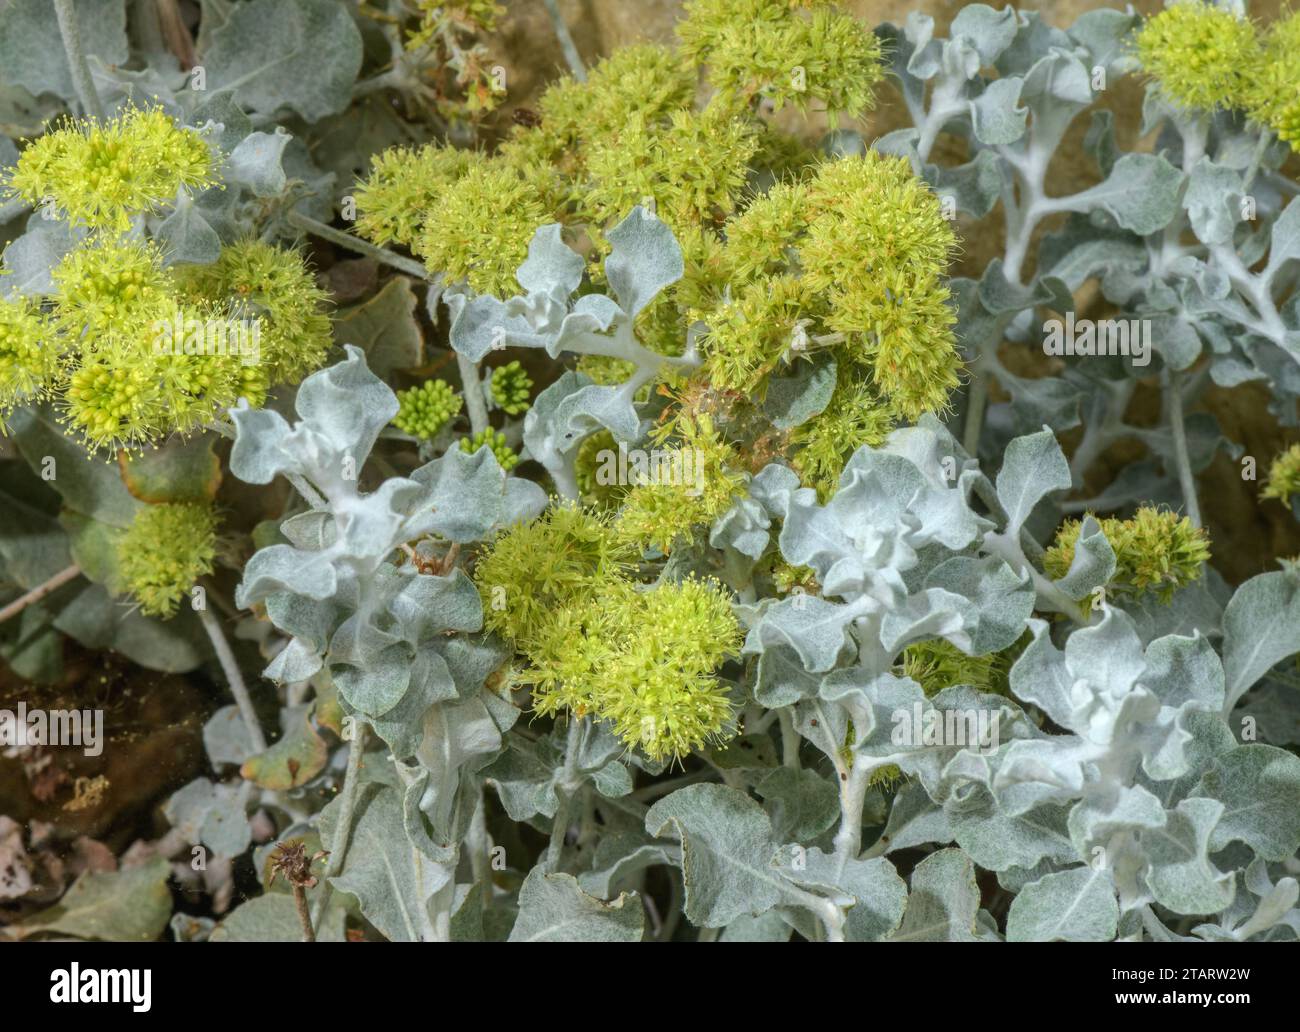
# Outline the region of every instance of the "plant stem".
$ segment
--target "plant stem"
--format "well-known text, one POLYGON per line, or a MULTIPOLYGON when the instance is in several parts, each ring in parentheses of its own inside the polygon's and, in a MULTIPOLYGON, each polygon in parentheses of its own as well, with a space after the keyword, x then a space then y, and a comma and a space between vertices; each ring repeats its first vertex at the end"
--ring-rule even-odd
POLYGON ((246 726, 255 752, 260 753, 266 750, 267 744, 246 685, 233 653, 218 620, 206 607, 198 610, 200 620, 211 642, 246 726))
POLYGON ((543 0, 566 61, 575 79, 581 82, 587 82, 587 74, 585 66, 577 50, 568 27, 559 9, 558 0, 543 0))
POLYGON ((1183 412, 1183 402, 1179 375, 1167 367, 1165 377, 1165 386, 1168 403, 1168 413, 1176 466, 1186 509, 1186 514, 1194 527, 1201 528, 1202 520, 1186 437, 1183 412))
POLYGON ((588 718, 570 718, 569 722, 563 771, 557 790, 558 804, 545 857, 547 868, 552 872, 557 870, 567 832, 573 798, 584 782, 578 773, 578 757, 585 734, 588 718))
POLYGON ((295 884, 292 888, 296 908, 303 931, 302 942, 315 942, 316 938, 308 905, 305 889, 301 886, 295 884))
POLYGON ((295 227, 350 250, 373 259, 421 280, 429 280, 428 270, 417 261, 400 256, 386 249, 374 245, 348 232, 337 229, 292 209, 285 215, 288 222, 295 227))
POLYGON ((457 362, 467 406, 472 432, 477 434, 487 429, 489 424, 486 400, 483 393, 482 380, 478 364, 457 352, 457 362))
POLYGON ((30 590, 0 610, 0 624, 16 615, 30 605, 34 604, 76 577, 83 571, 75 563, 56 574, 43 583, 30 590))
POLYGON ((320 923, 332 893, 332 887, 328 879, 341 873, 349 841, 351 826, 359 789, 360 770, 368 726, 359 719, 354 722, 354 736, 349 745, 349 752, 343 787, 340 793, 340 811, 330 844, 330 850, 321 891, 316 902, 314 917, 316 925, 320 923))
POLYGON ((82 48, 80 28, 76 18, 74 0, 52 0, 74 86, 86 117, 102 122, 105 118, 105 112, 91 76, 90 69, 82 48))

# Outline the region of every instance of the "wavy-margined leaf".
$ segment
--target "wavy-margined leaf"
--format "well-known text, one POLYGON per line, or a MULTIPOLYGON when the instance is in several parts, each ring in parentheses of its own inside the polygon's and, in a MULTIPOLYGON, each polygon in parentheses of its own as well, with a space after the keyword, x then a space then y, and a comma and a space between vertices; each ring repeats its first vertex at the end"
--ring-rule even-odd
POLYGON ((519 914, 510 936, 511 942, 637 942, 642 938, 644 923, 644 911, 637 893, 623 894, 610 903, 586 894, 572 875, 557 872, 549 873, 540 866, 530 872, 519 892, 519 914))

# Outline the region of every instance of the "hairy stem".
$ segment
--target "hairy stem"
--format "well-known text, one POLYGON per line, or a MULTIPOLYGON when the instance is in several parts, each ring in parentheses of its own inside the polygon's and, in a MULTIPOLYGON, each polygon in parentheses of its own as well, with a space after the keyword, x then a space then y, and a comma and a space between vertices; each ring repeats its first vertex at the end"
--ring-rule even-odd
POLYGON ((77 564, 73 564, 0 609, 0 623, 6 621, 40 600, 81 574, 81 569, 77 564))
POLYGON ((348 232, 337 229, 292 209, 285 215, 288 222, 297 228, 382 263, 421 280, 429 280, 429 272, 421 263, 372 244, 348 232))
POLYGON ((479 364, 457 352, 457 364, 461 379, 472 431, 476 434, 488 429, 489 423, 486 402, 483 391, 479 364))
POLYGON ((558 0, 543 0, 567 64, 575 79, 581 82, 587 82, 587 73, 584 62, 578 52, 568 27, 559 9, 558 0))
POLYGON ((227 679, 233 696, 249 733, 250 740, 256 753, 266 751, 267 744, 244 679, 230 646, 217 618, 205 607, 198 611, 200 620, 212 644, 218 660, 227 679))
POLYGON ((105 118, 105 112, 101 100, 92 80, 90 69, 83 50, 79 25, 76 18, 74 0, 52 0, 74 86, 86 117, 102 122, 105 118))
POLYGON ((330 844, 330 851, 322 887, 315 906, 315 923, 319 925, 329 901, 333 889, 328 879, 341 873, 349 841, 352 821, 359 791, 360 769, 366 741, 367 725, 360 720, 354 722, 354 734, 349 746, 349 753, 343 786, 340 793, 340 811, 330 844))
POLYGON ((1177 471, 1186 509, 1186 514, 1194 527, 1201 528, 1202 521, 1193 472, 1191 466, 1184 422, 1183 403, 1179 374, 1167 368, 1165 375, 1165 388, 1168 405, 1168 414, 1177 471))

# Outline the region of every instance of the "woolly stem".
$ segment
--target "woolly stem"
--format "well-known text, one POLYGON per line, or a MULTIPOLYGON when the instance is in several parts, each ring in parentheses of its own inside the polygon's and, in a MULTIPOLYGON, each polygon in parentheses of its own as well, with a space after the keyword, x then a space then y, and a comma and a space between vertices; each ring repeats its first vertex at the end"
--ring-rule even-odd
POLYGON ((360 769, 366 741, 367 725, 358 719, 354 724, 354 735, 349 745, 349 751, 343 786, 340 793, 340 811, 330 844, 330 852, 320 893, 317 900, 314 913, 315 923, 319 926, 333 890, 328 879, 340 873, 346 854, 355 807, 359 791, 360 769))
POLYGON ((570 718, 567 736, 563 771, 557 793, 559 801, 553 823, 545 859, 548 870, 557 871, 570 818, 572 800, 576 792, 582 785, 582 780, 578 772, 578 759, 587 726, 587 718, 570 718))
POLYGON ((37 602, 81 574, 81 568, 75 563, 56 574, 43 583, 30 590, 0 610, 0 624, 13 617, 29 606, 37 602))
POLYGON ((581 82, 587 82, 587 73, 584 62, 578 52, 568 27, 559 9, 558 0, 544 0, 544 4, 551 21, 565 59, 575 79, 581 82))
POLYGON ((428 270, 419 262, 401 256, 363 240, 353 234, 332 227, 292 209, 286 216, 287 221, 297 228, 382 263, 421 280, 429 280, 428 270))
POLYGON ((464 355, 457 353, 457 364, 461 379, 472 431, 477 434, 487 429, 489 425, 488 412, 478 363, 474 362, 464 355))
POLYGON ((266 750, 267 744, 246 685, 233 653, 219 622, 205 606, 198 611, 200 620, 212 644, 218 660, 229 683, 230 689, 247 728, 255 752, 260 753, 266 750))
POLYGON ((1169 420, 1176 467, 1188 519, 1197 530, 1203 525, 1190 458, 1184 422, 1183 402, 1179 375, 1167 367, 1164 378, 1169 420))
POLYGON ((52 0, 74 86, 86 116, 101 122, 105 120, 105 112, 101 100, 92 80, 90 69, 83 50, 79 25, 76 18, 74 0, 52 0))

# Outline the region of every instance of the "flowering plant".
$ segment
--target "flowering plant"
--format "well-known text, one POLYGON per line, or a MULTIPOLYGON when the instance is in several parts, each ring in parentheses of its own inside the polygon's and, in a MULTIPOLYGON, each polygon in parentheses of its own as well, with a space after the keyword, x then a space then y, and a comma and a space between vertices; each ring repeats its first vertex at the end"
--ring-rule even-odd
MULTIPOLYGON (((52 108, 1 146, 5 275, 0 278, 0 498, 16 529, 0 533, 0 656, 25 683, 61 681, 64 643, 188 678, 203 708, 202 752, 175 783, 153 785, 170 831, 143 830, 130 867, 82 876, 66 899, 127 899, 111 921, 25 894, 7 935, 199 940, 590 941, 1294 941, 1300 934, 1300 504, 1300 199, 1300 14, 1253 21, 1238 3, 1176 0, 1151 16, 1096 6, 1065 27, 1016 8, 964 4, 941 35, 929 14, 874 27, 826 0, 686 0, 658 41, 593 50, 547 3, 566 74, 530 87, 508 45, 521 13, 490 2, 263 0, 203 7, 197 37, 114 17, 91 26, 80 4, 59 0, 54 35, 31 0, 0 11, 0 80, 52 108), (15 40, 40 38, 58 49, 55 72, 16 59, 15 40)), ((37 839, 18 833, 18 866, 36 872, 37 839)))

